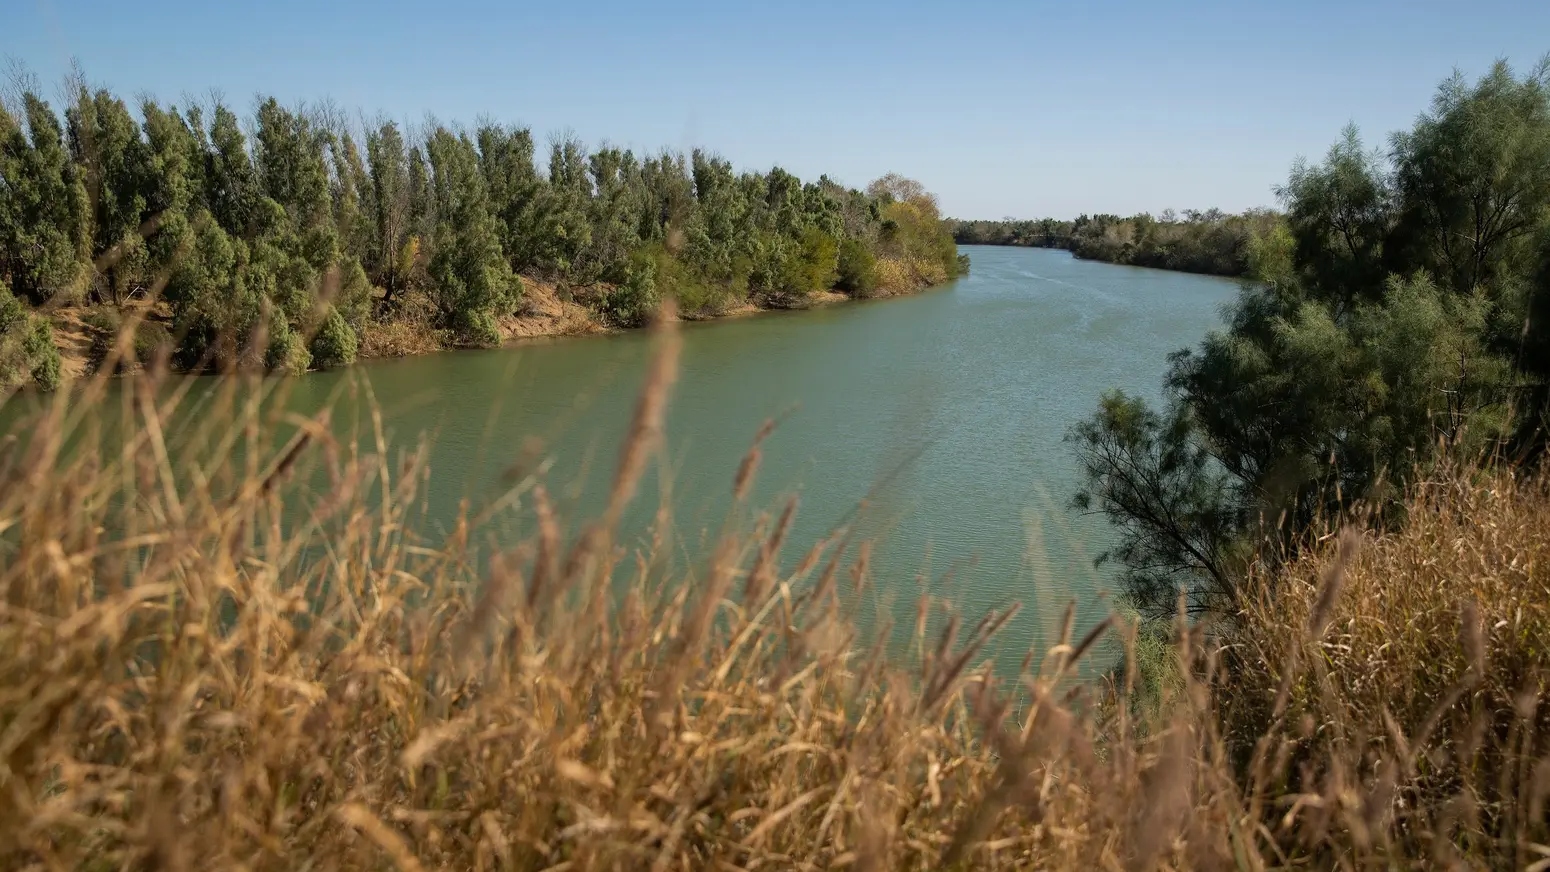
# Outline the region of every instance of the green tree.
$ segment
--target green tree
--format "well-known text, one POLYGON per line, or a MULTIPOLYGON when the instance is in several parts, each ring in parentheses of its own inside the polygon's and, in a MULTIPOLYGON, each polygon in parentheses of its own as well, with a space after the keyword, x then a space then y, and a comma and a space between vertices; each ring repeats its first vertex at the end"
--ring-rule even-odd
POLYGON ((640 165, 638 177, 632 183, 640 189, 639 197, 643 202, 640 209, 638 235, 645 241, 665 240, 670 233, 680 232, 694 222, 697 203, 690 163, 682 153, 664 152, 646 160, 640 165))
POLYGON ((86 191, 64 146, 62 126, 48 104, 29 92, 22 97, 26 125, 0 107, 0 177, 5 183, 5 196, 0 197, 0 275, 7 277, 13 294, 39 304, 58 299, 71 300, 83 289, 90 248, 90 211, 86 191))
POLYGON ((1296 258, 1309 291, 1336 302, 1347 311, 1359 299, 1379 293, 1382 286, 1384 242, 1392 222, 1392 199, 1377 156, 1365 150, 1356 128, 1348 126, 1321 166, 1310 167, 1301 161, 1294 165, 1289 182, 1277 192, 1288 202, 1288 223, 1296 245, 1296 258))
POLYGON ((861 241, 850 236, 840 242, 837 258, 837 274, 836 286, 839 290, 856 297, 868 297, 875 291, 877 283, 876 260, 869 248, 861 241))
POLYGON ((1535 256, 1536 233, 1550 214, 1550 61, 1550 56, 1523 79, 1516 79, 1507 65, 1500 62, 1472 88, 1457 74, 1442 85, 1431 108, 1411 130, 1394 137, 1396 192, 1401 202, 1394 250, 1403 259, 1392 268, 1425 268, 1458 293, 1468 294, 1483 286, 1496 287, 1501 280, 1522 274, 1535 256))
POLYGON ((434 232, 436 220, 434 197, 431 186, 430 167, 427 162, 424 149, 419 146, 411 146, 408 153, 407 204, 408 236, 422 240, 428 240, 434 232))
POLYGON ((284 208, 292 224, 300 230, 328 221, 331 211, 330 185, 324 150, 326 135, 315 129, 306 115, 283 108, 274 98, 268 98, 260 105, 257 115, 255 164, 261 189, 265 195, 284 208))
POLYGON ((373 240, 376 235, 366 203, 371 197, 371 180, 353 137, 347 132, 336 135, 330 134, 328 138, 329 150, 332 160, 331 194, 334 223, 337 229, 341 253, 346 257, 361 261, 368 257, 374 248, 373 240))
POLYGON ((146 143, 147 183, 144 187, 145 220, 142 231, 146 236, 148 259, 147 267, 153 284, 164 281, 191 243, 191 228, 187 217, 191 206, 203 198, 199 140, 176 109, 164 110, 148 99, 142 105, 146 143))
MULTIPOLYGON (((642 243, 641 228, 648 210, 647 196, 640 164, 631 152, 605 147, 589 157, 589 173, 594 194, 590 202, 590 232, 584 260, 588 273, 610 282, 621 282, 631 273, 630 256, 642 243)), ((652 238, 654 228, 648 228, 648 238, 652 238)))
POLYGON ((101 301, 120 302, 126 292, 145 277, 147 254, 140 227, 147 211, 146 195, 150 180, 149 157, 138 126, 124 103, 103 89, 94 94, 81 87, 75 105, 66 110, 66 127, 70 154, 90 208, 90 257, 92 265, 92 296, 101 301))
POLYGON ((433 180, 437 225, 429 268, 433 286, 432 292, 444 326, 454 331, 463 341, 479 344, 495 344, 499 339, 496 317, 512 312, 520 296, 520 284, 512 274, 501 249, 496 220, 491 214, 484 179, 480 171, 477 151, 468 137, 455 135, 443 128, 435 130, 428 143, 433 180))
MULTIPOLYGON (((1431 112, 1394 140, 1392 186, 1377 157, 1364 151, 1354 130, 1347 130, 1321 166, 1296 165, 1282 193, 1287 205, 1287 227, 1262 233, 1247 249, 1251 275, 1222 329, 1170 359, 1165 409, 1155 412, 1133 397, 1111 397, 1072 434, 1087 477, 1077 501, 1115 520, 1122 535, 1111 556, 1123 563, 1125 588, 1140 610, 1156 616, 1171 611, 1176 590, 1184 587, 1196 609, 1230 609, 1238 561, 1252 552, 1269 561, 1296 550, 1308 530, 1361 504, 1380 521, 1397 520, 1399 486, 1442 445, 1480 451, 1501 444, 1510 433, 1541 440, 1546 401, 1543 335, 1536 319, 1547 309, 1542 288, 1550 261, 1550 216, 1540 167, 1550 166, 1550 140, 1540 129, 1550 105, 1542 67, 1520 82, 1500 65, 1472 89, 1456 79, 1444 84, 1431 112)), ((1103 217, 1076 222, 1078 234, 1090 223, 1114 223, 1103 217)))
POLYGON ((363 263, 371 279, 384 288, 384 306, 391 306, 399 293, 409 285, 412 269, 418 253, 411 207, 410 171, 403 138, 395 124, 388 121, 367 136, 367 152, 368 172, 371 182, 369 198, 373 238, 363 263))
MULTIPOLYGON (((588 171, 587 155, 581 143, 573 138, 561 138, 551 145, 548 183, 544 191, 542 206, 533 214, 536 226, 526 229, 529 234, 540 234, 547 244, 543 248, 538 265, 541 270, 574 279, 571 273, 591 244, 591 222, 588 214, 592 188, 588 171)), ((584 281, 592 277, 581 276, 584 281)))
POLYGON ((205 196, 208 210, 226 232, 245 237, 250 233, 261 194, 258 176, 251 159, 237 116, 222 104, 217 103, 214 108, 204 159, 205 196))
POLYGON ((529 129, 491 125, 481 126, 477 132, 480 170, 484 178, 493 214, 497 218, 501 247, 512 270, 519 271, 535 268, 546 258, 546 223, 539 214, 545 207, 543 185, 534 163, 535 154, 533 138, 529 129))

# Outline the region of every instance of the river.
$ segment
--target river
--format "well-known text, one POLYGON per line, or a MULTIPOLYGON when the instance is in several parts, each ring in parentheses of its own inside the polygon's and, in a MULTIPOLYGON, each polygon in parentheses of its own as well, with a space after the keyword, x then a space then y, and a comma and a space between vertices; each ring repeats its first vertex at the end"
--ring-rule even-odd
MULTIPOLYGON (((788 493, 802 500, 790 550, 797 555, 872 495, 856 524, 859 534, 875 540, 872 578, 882 606, 910 625, 921 583, 972 619, 987 609, 1021 601, 1025 612, 1005 631, 1001 643, 1017 650, 1044 639, 1066 601, 1076 600, 1084 625, 1106 614, 1107 577, 1091 563, 1109 535, 1103 522, 1066 507, 1078 481, 1074 457, 1061 438, 1111 386, 1157 397, 1166 354, 1195 343, 1219 321, 1219 308, 1236 293, 1232 281, 1077 260, 1062 250, 966 247, 973 269, 966 278, 916 296, 685 325, 680 377, 668 414, 669 473, 682 551, 690 553, 718 527, 739 461, 766 418, 781 417, 766 446, 753 501, 773 507, 788 493)), ((541 438, 554 463, 549 477, 571 516, 597 510, 651 347, 646 333, 567 339, 362 364, 352 371, 313 374, 289 384, 289 406, 306 413, 323 405, 346 378, 365 374, 399 445, 433 432, 428 510, 434 522, 449 524, 463 498, 486 498, 532 436, 541 438)), ((654 475, 642 490, 644 502, 655 507, 660 488, 654 475)))

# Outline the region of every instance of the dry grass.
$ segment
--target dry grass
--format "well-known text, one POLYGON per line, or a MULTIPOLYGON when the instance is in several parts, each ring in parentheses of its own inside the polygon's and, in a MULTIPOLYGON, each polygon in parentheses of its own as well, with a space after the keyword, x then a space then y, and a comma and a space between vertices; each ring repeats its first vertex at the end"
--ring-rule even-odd
POLYGON ((891 661, 852 627, 841 604, 869 583, 865 547, 849 552, 843 530, 821 543, 786 543, 793 506, 762 515, 743 503, 761 451, 757 441, 732 482, 737 513, 703 565, 675 569, 666 530, 644 554, 619 548, 613 526, 655 450, 675 371, 676 343, 666 321, 603 517, 567 527, 536 476, 515 472, 488 507, 472 507, 443 541, 416 533, 425 452, 390 455, 377 420, 345 439, 339 421, 293 421, 289 439, 256 398, 284 382, 239 380, 183 434, 171 432, 179 392, 137 379, 125 409, 138 423, 122 445, 92 432, 100 403, 58 400, 0 447, 0 867, 51 869, 611 869, 1270 868, 1307 864, 1394 868, 1454 858, 1442 845, 1456 845, 1482 865, 1520 866, 1544 853, 1540 714, 1521 695, 1544 662, 1546 487, 1501 476, 1422 490, 1412 525, 1400 536, 1307 559, 1246 615, 1227 647, 1205 645, 1201 627, 1177 635, 1182 681, 1143 716, 1130 699, 1137 659, 1105 686, 1076 683, 1070 673, 1106 631, 1136 644, 1133 626, 1071 627, 1015 679, 997 678, 980 653, 1006 614, 963 627, 921 603, 909 662, 891 661), (483 544, 497 519, 527 536, 483 544), (1471 630, 1456 631, 1462 593, 1471 630))
POLYGON ((884 256, 877 258, 877 296, 893 296, 917 292, 925 288, 937 286, 947 281, 949 277, 945 268, 941 263, 924 258, 914 258, 884 256))
POLYGON ((413 356, 445 350, 446 345, 440 331, 399 320, 382 322, 372 321, 364 325, 361 332, 359 356, 363 359, 413 356))
POLYGON ((389 319, 368 318, 361 330, 359 356, 363 358, 384 358, 410 356, 435 352, 447 348, 448 340, 443 331, 435 328, 436 315, 433 302, 421 291, 405 291, 396 302, 396 310, 389 319))
POLYGON ((906 292, 914 286, 915 278, 914 272, 907 261, 891 257, 879 257, 876 264, 877 288, 880 293, 886 295, 906 292))
POLYGON ((1232 727, 1245 739, 1284 729, 1279 745, 1256 744, 1260 757, 1287 757, 1266 785, 1328 841, 1326 849, 1348 853, 1371 851, 1452 866, 1469 856, 1498 868, 1521 868, 1550 857, 1550 831, 1542 804, 1550 785, 1550 708, 1543 705, 1550 654, 1550 482, 1506 469, 1487 473, 1443 472, 1414 488, 1408 525, 1365 541, 1352 534, 1295 563, 1275 579, 1259 580, 1235 631, 1232 727))

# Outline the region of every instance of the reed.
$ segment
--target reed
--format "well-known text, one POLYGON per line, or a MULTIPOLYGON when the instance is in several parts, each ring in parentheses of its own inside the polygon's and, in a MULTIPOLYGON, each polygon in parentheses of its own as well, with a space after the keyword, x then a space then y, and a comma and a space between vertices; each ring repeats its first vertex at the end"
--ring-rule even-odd
MULTIPOLYGON (((497 501, 531 536, 476 553, 492 513, 469 514, 442 539, 422 534, 417 498, 429 472, 424 449, 391 453, 376 415, 357 438, 336 437, 326 418, 301 422, 285 441, 257 396, 284 383, 231 377, 220 409, 167 447, 181 391, 142 377, 130 389, 133 426, 112 443, 62 394, 4 441, 0 478, 0 867, 47 869, 1091 869, 1475 866, 1547 868, 1545 797, 1550 785, 1542 679, 1550 660, 1550 485, 1511 471, 1445 470, 1414 489, 1408 525, 1389 534, 1337 536, 1274 576, 1244 578, 1246 609, 1209 633, 1180 621, 1168 644, 1177 681, 1142 681, 1136 651, 1156 642, 1126 619, 1072 626, 1011 680, 988 664, 984 647, 1010 613, 920 628, 908 656, 891 660, 849 621, 842 576, 866 585, 868 550, 844 542, 788 543, 794 501, 743 525, 731 521, 703 564, 657 578, 670 561, 619 547, 612 529, 657 446, 675 372, 674 322, 666 318, 602 517, 565 520, 550 501, 539 463, 523 463, 497 501), (1107 681, 1077 681, 1074 669, 1106 633, 1117 635, 1130 654, 1107 681), (788 573, 778 555, 792 544, 808 555, 788 573), (1140 706, 1138 684, 1157 687, 1140 706)), ((731 478, 741 512, 767 428, 731 478)))

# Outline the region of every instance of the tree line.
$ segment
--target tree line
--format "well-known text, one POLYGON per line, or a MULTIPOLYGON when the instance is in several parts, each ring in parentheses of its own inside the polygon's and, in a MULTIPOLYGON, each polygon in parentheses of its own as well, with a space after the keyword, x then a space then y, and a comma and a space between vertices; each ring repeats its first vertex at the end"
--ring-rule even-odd
POLYGON ((1550 57, 1522 77, 1502 62, 1475 83, 1456 75, 1441 85, 1430 107, 1411 128, 1391 135, 1386 148, 1372 149, 1349 127, 1320 163, 1297 162, 1279 193, 1286 217, 1248 244, 1246 281, 1221 330, 1169 358, 1161 407, 1117 391, 1104 397, 1096 413, 1070 434, 1087 477, 1076 504, 1107 515, 1123 534, 1106 558, 1118 562, 1129 597, 1148 615, 1172 614, 1182 587, 1193 610, 1231 613, 1251 563, 1292 553, 1322 524, 1359 515, 1380 523, 1401 520, 1400 493, 1416 472, 1459 451, 1517 462, 1537 460, 1544 449, 1550 380, 1550 64, 1550 57))
POLYGON ((146 98, 135 105, 75 78, 62 116, 31 87, 0 105, 0 383, 56 384, 60 366, 44 310, 83 306, 110 310, 151 299, 166 316, 161 340, 175 347, 174 362, 189 369, 247 366, 290 372, 349 363, 372 327, 411 317, 424 322, 446 344, 489 345, 501 340, 500 321, 524 309, 524 279, 553 283, 610 325, 635 326, 650 316, 663 293, 673 293, 686 314, 712 314, 746 301, 769 307, 801 305, 812 292, 832 290, 859 297, 940 283, 965 268, 933 197, 917 182, 889 174, 860 191, 822 177, 808 183, 777 167, 765 173, 735 171, 730 161, 701 150, 643 155, 611 147, 589 149, 573 137, 558 137, 542 152, 529 129, 489 122, 470 129, 430 122, 413 131, 391 121, 352 123, 333 105, 291 107, 265 97, 246 120, 223 102, 177 107, 146 98))
POLYGON ((1111 214, 1083 215, 1069 222, 1055 219, 952 222, 955 241, 961 245, 1025 246, 1066 249, 1083 259, 1204 274, 1235 277, 1248 274, 1249 254, 1253 239, 1270 233, 1282 218, 1272 210, 1254 210, 1232 215, 1215 208, 1207 210, 1165 211, 1158 217, 1145 212, 1126 217, 1111 214))

